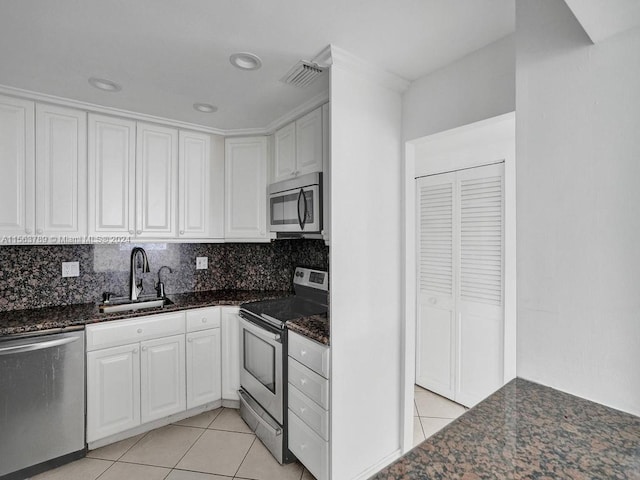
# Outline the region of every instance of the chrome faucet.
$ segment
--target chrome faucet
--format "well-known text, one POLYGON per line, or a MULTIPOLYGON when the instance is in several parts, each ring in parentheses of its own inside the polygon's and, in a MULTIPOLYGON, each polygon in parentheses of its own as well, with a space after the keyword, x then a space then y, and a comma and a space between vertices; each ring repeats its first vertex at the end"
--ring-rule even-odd
POLYGON ((141 273, 148 273, 150 270, 147 255, 144 249, 140 247, 134 247, 131 254, 130 279, 130 297, 131 301, 135 301, 143 290, 142 276, 138 277, 137 272, 138 268, 141 268, 141 273))

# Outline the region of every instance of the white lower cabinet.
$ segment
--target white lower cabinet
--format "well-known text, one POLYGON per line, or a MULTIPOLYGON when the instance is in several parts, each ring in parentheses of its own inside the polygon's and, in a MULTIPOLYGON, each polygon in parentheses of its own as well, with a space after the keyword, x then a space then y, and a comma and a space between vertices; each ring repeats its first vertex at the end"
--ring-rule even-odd
MULTIPOLYGON (((159 314, 95 324, 86 327, 87 360, 87 442, 91 443, 135 429, 132 433, 144 432, 146 423, 152 429, 174 414, 190 415, 187 410, 194 409, 193 414, 200 413, 203 408, 214 408, 220 404, 222 387, 221 336, 221 307, 210 307, 178 312, 159 314)), ((237 312, 237 307, 232 307, 231 312, 237 312)))
POLYGON ((187 386, 187 410, 211 402, 220 400, 222 395, 221 368, 221 344, 220 307, 215 307, 191 312, 187 312, 187 323, 186 348, 187 358, 186 362, 187 386), (216 326, 216 328, 200 329, 207 325, 216 326))
POLYGON ((186 410, 185 379, 185 335, 176 335, 176 336, 141 342, 141 422, 145 423, 186 410))
POLYGON ((238 391, 240 387, 239 328, 239 307, 221 307, 222 333, 222 399, 239 402, 238 391))
POLYGON ((288 353, 289 379, 288 390, 289 394, 288 415, 288 435, 289 449, 318 480, 328 480, 329 474, 329 348, 314 341, 290 331, 288 335, 289 342, 288 353))
POLYGON ((87 353, 87 443, 136 427, 140 424, 140 366, 139 343, 93 351, 87 353))

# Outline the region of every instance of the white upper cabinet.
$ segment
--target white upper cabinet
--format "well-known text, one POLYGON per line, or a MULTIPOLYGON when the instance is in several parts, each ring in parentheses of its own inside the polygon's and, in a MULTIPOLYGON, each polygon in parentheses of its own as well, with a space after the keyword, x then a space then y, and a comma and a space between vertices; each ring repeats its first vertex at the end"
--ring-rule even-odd
POLYGON ((97 115, 89 114, 89 123, 88 140, 89 144, 88 161, 88 215, 90 235, 134 235, 135 201, 135 157, 136 123, 133 121, 97 115))
POLYGON ((296 158, 297 162, 296 175, 301 175, 309 173, 322 171, 323 161, 323 139, 322 108, 320 107, 309 113, 296 121, 296 158))
MULTIPOLYGON (((221 228, 213 228, 214 221, 218 220, 222 223, 222 212, 218 212, 214 217, 212 210, 212 196, 218 192, 220 188, 212 189, 212 168, 211 139, 210 135, 180 130, 179 137, 180 164, 179 169, 179 238, 205 238, 222 235, 221 228)), ((221 178, 220 172, 216 172, 216 178, 221 178)))
POLYGON ((268 241, 266 225, 266 195, 267 179, 266 175, 267 155, 267 137, 247 137, 245 138, 228 138, 225 142, 225 239, 229 240, 254 241, 268 241))
POLYGON ((35 203, 34 124, 34 102, 5 97, 0 97, 0 170, 2 174, 0 178, 0 235, 33 235, 35 228, 35 203))
POLYGON ((43 104, 36 104, 36 235, 86 235, 87 223, 87 178, 86 133, 87 129, 86 112, 43 104))
POLYGON ((136 236, 143 238, 159 238, 176 237, 177 229, 177 194, 178 172, 178 130, 151 124, 138 123, 137 127, 136 192, 136 236))
POLYGON ((271 171, 273 183, 309 173, 321 172, 323 168, 323 136, 322 107, 319 107, 296 121, 278 130, 274 135, 274 157, 271 171))
POLYGON ((274 181, 280 181, 295 176, 296 170, 296 127, 294 122, 275 132, 274 137, 274 158, 272 172, 274 181))

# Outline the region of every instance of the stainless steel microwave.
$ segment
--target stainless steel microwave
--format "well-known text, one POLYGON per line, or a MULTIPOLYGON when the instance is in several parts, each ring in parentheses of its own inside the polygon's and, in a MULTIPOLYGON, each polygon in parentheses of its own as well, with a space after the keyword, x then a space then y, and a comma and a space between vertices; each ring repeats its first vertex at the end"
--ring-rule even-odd
POLYGON ((279 233, 294 234, 320 233, 322 226, 322 173, 311 173, 270 185, 268 190, 269 200, 269 215, 270 231, 279 233))

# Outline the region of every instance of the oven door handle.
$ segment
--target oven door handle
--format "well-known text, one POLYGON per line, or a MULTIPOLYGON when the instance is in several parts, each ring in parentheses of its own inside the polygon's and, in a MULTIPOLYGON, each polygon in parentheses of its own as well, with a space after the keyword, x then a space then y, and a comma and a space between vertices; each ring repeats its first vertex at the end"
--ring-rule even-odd
POLYGON ((249 331, 255 335, 264 339, 268 341, 275 341, 281 343, 281 338, 279 334, 272 333, 241 317, 240 318, 240 323, 241 327, 249 331))

